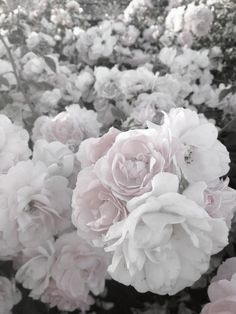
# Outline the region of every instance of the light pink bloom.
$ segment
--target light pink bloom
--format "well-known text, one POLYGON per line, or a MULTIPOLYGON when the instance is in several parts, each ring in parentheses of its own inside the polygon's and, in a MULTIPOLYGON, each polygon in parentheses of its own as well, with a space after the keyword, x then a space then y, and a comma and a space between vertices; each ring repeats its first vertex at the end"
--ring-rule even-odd
POLYGON ((77 180, 76 187, 73 193, 72 206, 73 207, 72 220, 77 229, 79 234, 88 240, 92 240, 95 245, 100 245, 100 241, 111 225, 121 220, 126 217, 127 211, 124 203, 113 195, 110 190, 104 187, 94 172, 93 167, 89 167, 82 170, 79 174, 77 180))
POLYGON ((48 141, 48 142, 57 141, 67 145, 73 152, 76 152, 82 140, 91 137, 95 137, 99 136, 100 131, 100 124, 97 120, 97 114, 93 110, 89 110, 82 108, 78 105, 72 105, 68 107, 67 106, 66 111, 59 113, 56 117, 52 118, 47 117, 43 116, 37 119, 33 131, 33 135, 32 137, 35 142, 38 139, 42 138, 48 141))
POLYGON ((41 302, 49 304, 50 308, 57 307, 59 310, 64 311, 71 311, 71 312, 76 310, 79 309, 84 313, 85 311, 89 310, 90 307, 94 302, 93 298, 88 294, 82 297, 83 298, 78 297, 74 297, 69 294, 68 291, 64 291, 58 288, 54 280, 52 279, 51 279, 48 287, 41 297, 41 302))
POLYGON ((52 276, 58 288, 73 298, 86 299, 89 291, 96 295, 103 292, 106 278, 106 271, 108 263, 108 255, 101 249, 95 248, 86 241, 79 237, 76 232, 73 232, 68 234, 64 234, 57 240, 55 245, 56 251, 56 259, 54 265, 53 264, 52 276))
POLYGON ((29 136, 26 130, 19 126, 15 125, 4 115, 0 115, 0 173, 7 173, 7 171, 19 161, 26 160, 31 156, 31 152, 28 146, 29 136))
POLYGON ((71 209, 70 205, 71 199, 71 189, 68 188, 68 180, 61 176, 49 176, 47 168, 43 163, 39 162, 35 164, 30 160, 20 162, 9 170, 8 174, 0 176, 0 245, 3 238, 8 242, 15 242, 15 254, 22 247, 34 247, 69 227, 71 223, 70 222, 71 209), (7 235, 9 235, 9 230, 15 231, 10 235, 10 239, 7 239, 7 235))
POLYGON ((202 310, 201 314, 236 314, 236 258, 234 257, 227 260, 219 267, 217 274, 213 279, 208 289, 208 294, 211 302, 204 306, 203 310, 202 310))
POLYGON ((228 226, 230 227, 233 216, 236 209, 236 191, 228 186, 229 182, 228 178, 224 181, 219 179, 214 181, 207 184, 203 181, 190 184, 184 192, 184 195, 193 199, 201 206, 205 208, 209 215, 214 218, 224 218, 228 226))
POLYGON ((102 157, 103 155, 107 153, 107 152, 113 144, 115 140, 116 136, 121 132, 117 129, 112 127, 108 132, 101 137, 97 138, 90 138, 83 141, 80 146, 79 150, 77 154, 77 158, 80 162, 82 168, 89 166, 96 163, 96 161, 102 157))
POLYGON ((114 195, 122 200, 128 200, 145 192, 151 190, 151 181, 154 175, 163 171, 172 170, 172 143, 167 134, 163 134, 162 130, 151 129, 146 130, 132 130, 121 133, 115 139, 114 143, 104 156, 99 159, 94 166, 96 174, 103 184, 110 189, 114 195))
POLYGON ((35 248, 27 248, 22 251, 22 255, 20 259, 20 265, 16 265, 20 268, 17 271, 15 278, 18 282, 22 283, 23 287, 31 290, 30 296, 35 299, 39 299, 48 286, 51 274, 52 267, 54 260, 54 255, 55 251, 54 246, 54 240, 48 240, 40 246, 35 248))

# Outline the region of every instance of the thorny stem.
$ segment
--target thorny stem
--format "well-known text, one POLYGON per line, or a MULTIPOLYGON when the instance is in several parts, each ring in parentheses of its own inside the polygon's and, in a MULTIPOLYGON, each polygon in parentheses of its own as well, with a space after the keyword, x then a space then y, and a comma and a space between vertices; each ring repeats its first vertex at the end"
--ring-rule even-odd
POLYGON ((18 72, 17 67, 10 49, 7 44, 2 34, 0 32, 0 39, 2 42, 6 50, 10 61, 12 65, 14 75, 16 79, 17 83, 19 89, 23 95, 27 104, 28 104, 30 108, 32 113, 34 113, 35 112, 34 107, 29 98, 23 87, 21 78, 19 73, 18 72))

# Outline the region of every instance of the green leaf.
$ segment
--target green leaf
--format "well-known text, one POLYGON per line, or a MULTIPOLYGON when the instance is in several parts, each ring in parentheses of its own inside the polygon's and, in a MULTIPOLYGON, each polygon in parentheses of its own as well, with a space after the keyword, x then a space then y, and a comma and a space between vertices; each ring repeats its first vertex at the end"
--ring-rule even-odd
POLYGON ((48 56, 44 56, 44 59, 47 65, 52 71, 56 73, 57 71, 56 64, 53 58, 48 56))

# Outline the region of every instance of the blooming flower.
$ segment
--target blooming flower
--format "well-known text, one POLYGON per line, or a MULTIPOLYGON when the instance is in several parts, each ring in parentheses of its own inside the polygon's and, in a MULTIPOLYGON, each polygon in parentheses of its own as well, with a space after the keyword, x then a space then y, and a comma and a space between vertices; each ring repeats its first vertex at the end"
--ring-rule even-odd
POLYGON ((28 132, 21 127, 14 124, 4 115, 0 115, 0 136, 1 140, 0 141, 0 173, 7 173, 7 171, 19 161, 26 160, 30 157, 31 151, 28 146, 29 137, 28 132))
POLYGON ((185 28, 191 31, 192 31, 192 33, 198 37, 202 37, 207 35, 211 27, 213 20, 213 14, 209 8, 206 5, 202 4, 196 6, 194 3, 190 3, 187 7, 184 17, 185 23, 185 28))
POLYGON ((179 187, 179 180, 174 174, 166 173, 160 173, 153 178, 152 185, 152 191, 128 201, 127 208, 130 213, 126 219, 111 226, 105 238, 105 241, 107 246, 106 251, 113 252, 113 258, 108 270, 112 278, 126 285, 132 285, 140 292, 145 292, 149 291, 163 295, 166 294, 172 295, 178 292, 184 288, 193 284, 208 269, 209 265, 210 256, 223 248, 227 243, 228 228, 222 219, 214 219, 209 216, 205 210, 193 201, 178 193, 179 187))
POLYGON ((122 200, 128 200, 135 196, 140 195, 151 189, 151 180, 155 174, 173 168, 172 159, 172 144, 170 139, 155 129, 149 129, 147 130, 132 130, 121 133, 115 139, 114 143, 104 156, 99 159, 94 166, 95 172, 98 177, 105 186, 111 189, 113 194, 122 200))
POLYGON ((38 139, 43 138, 49 142, 58 141, 62 143, 67 145, 73 152, 76 152, 82 140, 89 137, 95 137, 99 136, 100 123, 97 120, 97 115, 94 111, 83 108, 78 105, 72 105, 68 107, 67 106, 66 111, 59 113, 55 118, 51 118, 44 116, 40 117, 36 120, 35 125, 33 131, 33 139, 34 141, 38 139))
POLYGON ((217 272, 217 276, 213 278, 212 282, 208 289, 208 294, 211 302, 204 306, 203 310, 202 310, 201 314, 234 314, 236 307, 236 258, 230 258, 220 266, 217 272))
POLYGON ((99 246, 102 245, 101 238, 106 233, 110 226, 126 217, 127 211, 124 203, 115 197, 110 190, 104 187, 94 172, 92 167, 87 167, 80 172, 77 179, 76 187, 73 193, 72 205, 73 207, 72 220, 78 231, 86 240, 91 240, 94 244, 99 246))
POLYGON ((56 258, 52 272, 52 277, 58 288, 74 299, 78 298, 86 301, 89 291, 96 295, 100 294, 104 289, 108 259, 106 254, 101 250, 91 246, 84 240, 78 236, 76 232, 64 234, 56 241, 55 247, 56 251, 56 258))
POLYGON ((105 154, 106 154, 113 144, 115 140, 115 139, 120 132, 118 129, 112 127, 110 130, 101 137, 97 138, 90 138, 83 141, 80 146, 79 150, 76 155, 81 164, 81 167, 84 168, 93 164, 105 154))
POLYGON ((35 142, 33 156, 33 161, 40 161, 44 163, 48 168, 50 175, 58 175, 62 176, 67 177, 71 176, 74 169, 74 155, 68 147, 60 142, 55 141, 49 143, 42 139, 35 142))
POLYGON ((184 195, 193 199, 201 206, 205 208, 210 216, 214 218, 224 218, 230 229, 232 219, 234 215, 236 208, 236 191, 228 186, 229 182, 229 178, 223 181, 219 179, 214 181, 207 184, 204 182, 197 182, 188 186, 186 190, 184 191, 184 195))
POLYGON ((71 191, 67 186, 68 182, 66 178, 59 176, 55 176, 49 177, 47 168, 43 163, 39 162, 35 164, 30 160, 24 162, 20 162, 9 170, 8 174, 0 176, 0 207, 1 223, 0 221, 1 240, 7 242, 14 241, 15 249, 15 254, 21 250, 21 247, 33 247, 38 245, 70 226, 70 207, 71 191), (9 230, 15 231, 9 235, 9 230))
POLYGON ((27 248, 22 251, 21 264, 16 274, 16 280, 23 284, 24 288, 31 289, 30 296, 35 299, 39 299, 48 286, 51 274, 52 267, 54 260, 54 255, 55 251, 54 246, 54 240, 48 240, 39 247, 31 248, 27 248))
POLYGON ((42 302, 48 304, 50 308, 57 307, 59 310, 64 311, 71 311, 71 312, 79 309, 83 312, 87 311, 94 302, 93 298, 89 295, 83 296, 82 298, 78 297, 75 298, 73 297, 65 291, 62 290, 58 288, 54 280, 52 279, 51 278, 49 285, 43 294, 42 293, 41 300, 42 302))
POLYGON ((166 127, 171 129, 171 133, 178 143, 178 147, 176 150, 177 161, 185 178, 190 182, 203 181, 210 182, 228 173, 229 168, 229 154, 225 146, 217 140, 218 132, 216 127, 205 119, 201 119, 196 112, 188 109, 179 108, 177 109, 172 109, 165 120, 166 127))

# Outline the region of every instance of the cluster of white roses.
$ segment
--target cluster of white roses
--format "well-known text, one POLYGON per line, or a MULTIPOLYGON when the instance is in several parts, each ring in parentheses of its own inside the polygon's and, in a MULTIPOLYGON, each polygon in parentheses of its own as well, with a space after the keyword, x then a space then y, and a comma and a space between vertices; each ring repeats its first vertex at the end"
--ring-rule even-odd
POLYGON ((203 117, 188 109, 171 109, 170 114, 165 114, 163 124, 159 125, 148 123, 148 129, 139 129, 121 132, 113 128, 99 139, 88 139, 82 142, 77 155, 82 167, 77 179, 76 187, 73 193, 73 210, 72 219, 80 235, 91 242, 96 247, 102 247, 113 256, 108 271, 112 278, 126 285, 132 285, 140 292, 151 291, 155 293, 172 295, 193 284, 208 269, 210 257, 225 247, 231 222, 235 210, 236 192, 228 187, 228 180, 219 179, 229 171, 229 156, 227 150, 217 139, 217 128, 203 117))
POLYGON ((150 0, 133 0, 122 14, 100 22, 93 26, 85 25, 81 6, 75 1, 66 1, 60 4, 46 0, 26 4, 18 0, 8 2, 7 9, 0 8, 0 24, 2 28, 0 44, 0 91, 4 93, 2 112, 22 125, 32 118, 32 107, 34 107, 33 115, 51 114, 55 115, 68 105, 79 102, 85 106, 93 104, 99 115, 100 122, 110 127, 115 120, 128 120, 132 119, 141 124, 148 119, 155 122, 157 108, 167 111, 175 105, 181 107, 201 106, 219 109, 226 113, 235 114, 235 94, 229 82, 219 81, 211 72, 220 73, 225 64, 221 47, 217 46, 212 42, 203 49, 199 49, 199 40, 211 40, 211 29, 214 25, 214 3, 201 1, 197 5, 190 1, 170 0, 166 5, 150 0), (14 70, 6 46, 10 49, 19 77, 23 81, 16 91, 15 87, 19 82, 14 76, 14 70), (9 32, 7 25, 14 24, 20 16, 21 31, 9 32), (162 10, 158 18, 145 16, 151 12, 158 12, 162 10), (230 92, 222 96, 221 92, 226 89, 230 92), (18 41, 24 43, 20 47, 18 41), (145 116, 139 112, 145 112, 145 116))
POLYGON ((13 278, 7 278, 0 272, 0 313, 9 314, 21 297, 16 285, 21 285, 30 291, 29 296, 62 311, 87 310, 94 302, 94 297, 104 292, 105 280, 111 278, 126 285, 130 285, 140 292, 150 291, 162 295, 173 295, 197 281, 208 269, 211 256, 220 251, 227 245, 231 221, 236 208, 236 192, 228 186, 229 153, 219 141, 217 128, 236 115, 234 79, 222 79, 224 67, 229 71, 230 63, 221 48, 231 40, 222 37, 222 45, 214 42, 212 29, 222 29, 214 21, 219 18, 215 12, 225 0, 171 0, 167 1, 145 0, 132 0, 121 14, 107 14, 103 20, 89 22, 78 0, 2 0, 0 8, 0 262, 13 261, 13 278), (212 111, 213 121, 198 113, 212 111), (220 120, 214 121, 216 112, 220 112, 220 120))
MULTIPOLYGON (((56 306, 61 310, 73 311, 78 308, 85 311, 93 303, 93 299, 90 295, 91 291, 95 295, 103 292, 107 273, 108 257, 103 251, 92 246, 76 234, 71 222, 71 201, 72 193, 79 168, 79 164, 75 157, 80 143, 83 139, 99 135, 100 124, 96 121, 96 112, 73 105, 65 111, 53 118, 43 116, 36 120, 32 138, 34 142, 33 152, 28 148, 29 136, 26 130, 14 124, 4 115, 0 115, 1 144, 0 149, 1 166, 0 183, 0 261, 14 260, 15 280, 31 291, 30 296, 35 299, 40 299, 52 307, 56 306)), ((6 314, 6 311, 11 309, 16 299, 8 279, 3 278, 2 286, 6 280, 5 287, 0 288, 0 312, 6 314), (7 294, 6 298, 1 296, 7 294)))

